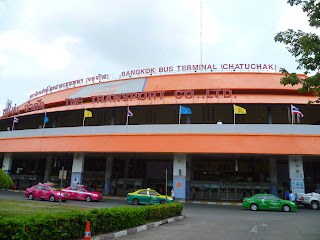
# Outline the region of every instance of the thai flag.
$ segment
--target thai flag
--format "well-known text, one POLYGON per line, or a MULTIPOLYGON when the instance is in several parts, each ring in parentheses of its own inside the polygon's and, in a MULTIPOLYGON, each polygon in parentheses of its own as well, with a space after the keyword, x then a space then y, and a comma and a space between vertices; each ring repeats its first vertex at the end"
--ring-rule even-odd
POLYGON ((129 108, 128 106, 127 111, 127 116, 132 117, 133 117, 133 113, 132 112, 129 108))
POLYGON ((13 123, 18 123, 19 119, 15 117, 14 116, 13 123))
POLYGON ((292 105, 291 104, 292 114, 297 114, 301 117, 304 117, 304 115, 301 111, 300 112, 298 108, 292 105))

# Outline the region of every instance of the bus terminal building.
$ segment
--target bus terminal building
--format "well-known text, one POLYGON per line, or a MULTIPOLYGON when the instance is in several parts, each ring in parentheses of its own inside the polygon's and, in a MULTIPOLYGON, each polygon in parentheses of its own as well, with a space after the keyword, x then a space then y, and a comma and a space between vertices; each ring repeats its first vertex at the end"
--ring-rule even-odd
MULTIPOLYGON (((173 188, 177 199, 186 199, 190 197, 192 188, 196 189, 196 199, 211 200, 239 200, 245 195, 263 192, 270 192, 282 198, 287 187, 296 193, 307 192, 320 188, 320 104, 307 104, 317 99, 315 94, 308 93, 304 94, 298 93, 298 86, 282 86, 279 81, 284 75, 275 71, 231 71, 226 63, 220 72, 209 68, 205 71, 190 71, 185 67, 186 72, 170 73, 170 68, 162 69, 167 74, 158 74, 151 69, 142 72, 132 71, 123 72, 119 78, 111 80, 105 75, 89 78, 89 84, 76 84, 86 82, 81 79, 64 84, 64 89, 54 86, 33 95, 27 103, 4 110, 0 122, 0 166, 14 180, 19 183, 18 189, 24 189, 39 182, 59 181, 59 172, 63 167, 67 172, 65 185, 85 184, 107 195, 125 196, 127 192, 149 187, 165 194, 166 171, 169 189, 173 188)), ((298 77, 307 78, 306 74, 298 77)))

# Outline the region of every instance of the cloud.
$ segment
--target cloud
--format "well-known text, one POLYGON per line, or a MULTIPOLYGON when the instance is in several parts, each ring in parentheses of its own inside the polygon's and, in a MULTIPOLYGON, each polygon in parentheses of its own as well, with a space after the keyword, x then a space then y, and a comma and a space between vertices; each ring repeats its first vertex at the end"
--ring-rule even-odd
POLYGON ((296 31, 301 30, 305 32, 310 32, 318 34, 320 33, 320 30, 317 29, 309 25, 307 13, 303 12, 301 8, 301 6, 292 6, 292 7, 288 4, 282 4, 279 10, 279 11, 281 15, 279 19, 278 25, 277 27, 279 31, 285 31, 288 29, 292 29, 296 31))

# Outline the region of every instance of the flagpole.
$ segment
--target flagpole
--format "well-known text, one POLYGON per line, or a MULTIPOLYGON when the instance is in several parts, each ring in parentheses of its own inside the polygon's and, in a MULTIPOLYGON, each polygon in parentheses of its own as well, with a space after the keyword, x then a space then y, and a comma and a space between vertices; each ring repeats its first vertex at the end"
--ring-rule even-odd
POLYGON ((14 130, 14 118, 13 118, 12 131, 14 130))
POLYGON ((83 122, 83 126, 84 128, 85 116, 85 110, 84 110, 83 122))
POLYGON ((235 104, 233 104, 234 116, 234 125, 236 120, 235 117, 235 104))
POLYGON ((293 119, 294 121, 293 116, 293 111, 292 110, 293 108, 291 103, 291 112, 292 124, 293 126, 293 119))
MULTIPOLYGON (((44 118, 43 130, 45 127, 45 120, 44 118)), ((46 114, 45 112, 45 116, 46 118, 46 114)))
POLYGON ((180 126, 181 118, 181 106, 180 104, 179 111, 179 124, 180 126))
POLYGON ((129 113, 128 115, 129 105, 127 108, 126 116, 127 114, 126 125, 128 125, 129 113))

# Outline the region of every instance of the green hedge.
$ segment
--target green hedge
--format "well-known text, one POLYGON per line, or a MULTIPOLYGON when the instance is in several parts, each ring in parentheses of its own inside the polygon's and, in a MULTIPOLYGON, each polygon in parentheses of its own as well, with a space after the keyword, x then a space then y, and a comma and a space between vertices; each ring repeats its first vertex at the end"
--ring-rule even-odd
POLYGON ((5 188, 12 188, 14 185, 12 180, 9 175, 7 175, 0 167, 0 189, 5 188))
POLYGON ((173 204, 154 205, 150 205, 142 207, 122 207, 95 209, 88 212, 83 212, 75 211, 66 213, 48 214, 41 214, 31 217, 24 217, 4 218, 0 219, 0 239, 19 239, 36 240, 73 239, 83 238, 87 221, 90 221, 91 233, 93 235, 102 234, 121 230, 145 224, 145 223, 159 220, 181 215, 183 208, 182 203, 171 203, 173 204))

